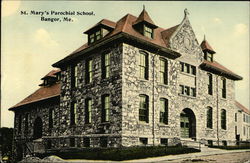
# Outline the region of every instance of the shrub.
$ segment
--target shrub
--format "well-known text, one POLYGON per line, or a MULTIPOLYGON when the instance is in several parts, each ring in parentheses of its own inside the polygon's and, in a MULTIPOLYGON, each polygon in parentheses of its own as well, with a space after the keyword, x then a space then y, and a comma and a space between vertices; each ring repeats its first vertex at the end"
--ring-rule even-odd
POLYGON ((74 151, 70 151, 52 152, 41 155, 40 156, 40 157, 44 157, 50 155, 55 155, 60 157, 64 159, 87 159, 104 160, 108 160, 119 161, 124 160, 139 159, 143 158, 161 156, 173 154, 180 154, 187 153, 200 152, 200 150, 192 148, 182 147, 174 147, 154 146, 138 146, 136 147, 132 147, 112 148, 86 148, 79 150, 74 151))

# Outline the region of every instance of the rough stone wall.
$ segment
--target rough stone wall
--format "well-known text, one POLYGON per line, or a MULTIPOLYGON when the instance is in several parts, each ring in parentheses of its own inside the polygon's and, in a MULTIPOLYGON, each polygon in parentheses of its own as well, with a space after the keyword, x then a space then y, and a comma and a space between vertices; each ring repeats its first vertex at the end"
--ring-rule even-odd
MULTIPOLYGON (((77 88, 71 88, 71 75, 70 66, 67 67, 67 69, 62 71, 62 81, 60 110, 61 114, 60 123, 60 137, 89 137, 94 140, 91 140, 91 146, 99 146, 100 144, 99 138, 103 136, 108 136, 108 146, 114 146, 115 142, 121 141, 121 138, 111 138, 119 136, 121 133, 121 123, 122 125, 121 113, 122 97, 121 99, 122 85, 122 75, 121 77, 122 67, 121 65, 122 61, 122 50, 121 45, 113 45, 107 49, 101 49, 85 57, 81 60, 77 60, 78 74, 78 81, 77 88), (101 122, 101 111, 102 107, 101 98, 105 94, 110 94, 110 118, 109 122, 101 122), (101 64, 101 59, 105 52, 110 52, 111 67, 110 68, 110 77, 107 79, 102 79, 101 64), (93 58, 93 80, 90 84, 86 84, 85 79, 85 71, 86 59, 93 58), (85 124, 85 99, 92 98, 92 124, 85 124), (70 105, 73 100, 75 100, 77 104, 77 124, 73 126, 70 125, 70 105), (95 138, 91 138, 94 136, 95 138)), ((69 143, 62 143, 61 146, 69 146, 69 143)))
POLYGON ((123 102, 122 105, 122 145, 126 146, 133 145, 140 145, 139 138, 148 138, 148 144, 153 144, 153 137, 155 137, 154 141, 155 145, 160 143, 160 138, 167 138, 171 139, 176 137, 180 137, 180 114, 184 108, 189 108, 194 112, 196 120, 196 138, 199 140, 217 140, 217 124, 218 122, 219 140, 235 140, 235 135, 234 128, 235 124, 234 119, 234 81, 226 78, 227 88, 227 96, 224 100, 221 95, 221 76, 213 74, 213 95, 208 95, 207 86, 207 72, 200 69, 199 66, 203 60, 203 53, 195 36, 188 19, 185 19, 170 41, 171 43, 171 48, 181 53, 183 55, 179 58, 174 60, 166 58, 168 61, 168 84, 166 85, 159 83, 159 65, 160 57, 164 57, 157 54, 153 54, 147 51, 149 59, 149 75, 148 80, 140 79, 139 76, 139 54, 141 49, 135 47, 127 44, 123 44, 123 73, 122 82, 123 80, 122 95, 123 102), (149 98, 149 123, 139 121, 139 94, 146 94, 149 98), (168 99, 169 105, 169 115, 168 126, 159 122, 159 103, 160 98, 164 98, 168 99), (196 97, 186 96, 180 94, 179 85, 181 84, 189 86, 194 86, 196 89, 196 97), (213 108, 213 128, 209 130, 206 126, 206 108, 209 106, 213 108), (181 67, 180 62, 184 62, 196 67, 196 75, 187 74, 181 71, 181 67), (221 129, 221 109, 225 109, 227 113, 227 129, 225 130, 221 129), (217 118, 217 101, 218 103, 218 121, 217 118), (217 77, 219 81, 218 84, 218 93, 217 90, 217 77), (153 97, 154 99, 154 114, 153 111, 153 97), (153 69, 153 62, 156 68, 153 69), (153 88, 153 80, 154 82, 154 91, 153 88), (217 99, 217 93, 218 95, 218 102, 217 99))

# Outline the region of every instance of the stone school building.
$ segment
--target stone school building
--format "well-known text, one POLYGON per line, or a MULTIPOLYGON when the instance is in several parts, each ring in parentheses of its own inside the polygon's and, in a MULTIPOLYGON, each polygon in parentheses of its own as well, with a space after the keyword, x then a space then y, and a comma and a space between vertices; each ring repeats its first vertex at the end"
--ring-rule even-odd
POLYGON ((21 158, 27 154, 38 153, 60 150, 72 150, 90 147, 117 147, 141 145, 173 145, 180 140, 201 141, 206 144, 235 144, 235 140, 250 140, 250 114, 248 110, 235 100, 235 81, 242 80, 242 77, 234 73, 216 61, 216 53, 205 38, 201 44, 197 41, 189 20, 187 10, 184 11, 184 17, 181 23, 168 29, 157 26, 144 8, 138 17, 128 14, 116 22, 104 19, 84 32, 89 41, 67 56, 52 65, 57 68, 43 77, 39 89, 19 103, 9 109, 15 113, 14 126, 14 150, 17 158, 21 158), (244 113, 245 136, 243 137, 243 123, 242 118, 244 113))

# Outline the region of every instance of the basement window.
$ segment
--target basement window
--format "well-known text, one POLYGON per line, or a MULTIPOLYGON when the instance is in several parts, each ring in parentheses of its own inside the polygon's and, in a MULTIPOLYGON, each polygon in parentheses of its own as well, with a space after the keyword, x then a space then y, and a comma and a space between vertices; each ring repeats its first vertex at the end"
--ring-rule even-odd
POLYGON ((142 146, 143 145, 147 145, 148 143, 148 138, 139 138, 139 140, 142 146))

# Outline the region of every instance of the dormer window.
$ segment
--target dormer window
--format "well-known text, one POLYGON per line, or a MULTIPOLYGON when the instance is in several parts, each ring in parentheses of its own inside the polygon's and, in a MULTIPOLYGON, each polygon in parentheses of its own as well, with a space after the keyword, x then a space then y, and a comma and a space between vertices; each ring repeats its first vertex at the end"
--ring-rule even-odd
POLYGON ((149 38, 153 38, 153 29, 145 25, 144 26, 143 35, 149 38))
POLYGON ((206 52, 205 51, 204 58, 204 59, 208 61, 213 62, 213 54, 206 52))
POLYGON ((102 34, 101 30, 102 29, 98 30, 93 33, 89 35, 89 43, 93 43, 98 40, 102 38, 102 34))

